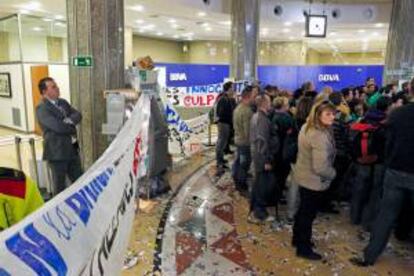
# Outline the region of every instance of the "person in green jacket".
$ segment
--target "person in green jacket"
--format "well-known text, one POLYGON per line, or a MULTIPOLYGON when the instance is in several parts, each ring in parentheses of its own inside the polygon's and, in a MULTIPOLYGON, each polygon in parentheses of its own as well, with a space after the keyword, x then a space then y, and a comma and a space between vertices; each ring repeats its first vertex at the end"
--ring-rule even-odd
POLYGON ((34 211, 41 207, 44 203, 43 199, 35 182, 21 171, 9 168, 0 167, 0 231, 10 227, 18 222, 34 211))
POLYGON ((374 84, 369 84, 367 88, 368 88, 368 95, 366 101, 366 105, 367 103, 368 107, 374 107, 376 104, 378 100, 381 96, 381 94, 377 89, 376 85, 374 84))

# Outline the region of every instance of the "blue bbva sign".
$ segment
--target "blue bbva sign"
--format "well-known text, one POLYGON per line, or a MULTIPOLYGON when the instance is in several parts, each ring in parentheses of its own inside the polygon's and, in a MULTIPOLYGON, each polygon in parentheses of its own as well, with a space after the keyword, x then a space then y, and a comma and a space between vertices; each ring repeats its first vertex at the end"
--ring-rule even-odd
MULTIPOLYGON (((315 85, 318 91, 327 85, 332 86, 335 90, 339 90, 345 87, 350 86, 362 85, 365 81, 367 77, 374 77, 377 83, 382 84, 383 65, 365 65, 343 66, 338 65, 332 66, 295 66, 263 65, 258 67, 258 77, 262 84, 269 84, 276 85, 281 89, 295 90, 303 83, 307 81, 312 81, 315 85)), ((218 83, 229 77, 229 65, 185 64, 178 64, 160 63, 156 66, 161 66, 166 68, 166 83, 168 87, 186 87, 204 85, 218 83)))

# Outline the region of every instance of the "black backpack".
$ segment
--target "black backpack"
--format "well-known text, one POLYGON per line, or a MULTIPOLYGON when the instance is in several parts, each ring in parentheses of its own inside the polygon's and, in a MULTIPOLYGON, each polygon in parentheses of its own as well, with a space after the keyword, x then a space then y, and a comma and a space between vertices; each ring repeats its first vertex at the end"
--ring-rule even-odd
MULTIPOLYGON (((297 127, 295 122, 293 125, 288 128, 282 126, 278 126, 278 132, 281 144, 280 146, 279 155, 282 159, 283 162, 294 163, 296 160, 298 149, 298 132, 297 127)), ((276 113, 274 116, 278 116, 276 113)))
POLYGON ((354 161, 358 163, 363 165, 367 165, 374 164, 378 159, 378 154, 377 150, 378 148, 376 144, 375 134, 379 127, 380 126, 367 123, 358 122, 351 125, 350 131, 351 149, 351 154, 354 161))

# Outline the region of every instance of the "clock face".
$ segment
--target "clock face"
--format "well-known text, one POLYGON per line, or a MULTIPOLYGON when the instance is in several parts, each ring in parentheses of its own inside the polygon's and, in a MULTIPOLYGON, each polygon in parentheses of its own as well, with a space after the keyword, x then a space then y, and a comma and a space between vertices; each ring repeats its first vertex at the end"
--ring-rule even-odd
POLYGON ((309 15, 308 17, 307 32, 308 36, 323 37, 325 37, 326 33, 326 23, 327 19, 326 16, 315 16, 309 15))

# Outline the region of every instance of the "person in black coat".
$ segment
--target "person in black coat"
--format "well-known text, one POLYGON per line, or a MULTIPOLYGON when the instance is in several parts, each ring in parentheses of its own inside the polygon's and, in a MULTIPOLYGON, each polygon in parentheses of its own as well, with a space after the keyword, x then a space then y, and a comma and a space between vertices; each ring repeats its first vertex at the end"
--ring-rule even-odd
POLYGON ((353 258, 349 260, 356 265, 361 266, 366 266, 373 265, 386 247, 392 230, 403 206, 406 198, 411 201, 411 207, 414 203, 414 107, 414 101, 393 111, 390 115, 386 125, 387 127, 387 137, 385 155, 385 159, 386 169, 384 181, 384 190, 380 210, 373 225, 369 243, 364 250, 363 258, 353 258))

